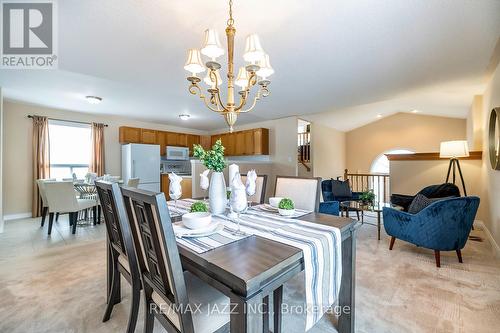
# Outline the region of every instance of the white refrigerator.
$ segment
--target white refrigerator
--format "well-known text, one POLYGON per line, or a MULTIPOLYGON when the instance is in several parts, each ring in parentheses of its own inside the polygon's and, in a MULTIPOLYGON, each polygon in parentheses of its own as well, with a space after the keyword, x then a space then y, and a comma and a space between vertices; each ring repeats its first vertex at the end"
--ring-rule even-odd
POLYGON ((139 189, 149 190, 155 192, 160 192, 160 145, 136 144, 129 144, 125 145, 122 145, 122 176, 125 186, 130 178, 139 178, 139 189))

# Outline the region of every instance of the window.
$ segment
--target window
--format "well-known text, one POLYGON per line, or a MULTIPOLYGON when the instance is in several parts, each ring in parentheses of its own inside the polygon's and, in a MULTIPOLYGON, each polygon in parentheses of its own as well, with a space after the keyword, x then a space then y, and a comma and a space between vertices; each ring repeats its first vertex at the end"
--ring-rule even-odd
POLYGON ((385 152, 377 157, 372 163, 370 172, 373 173, 385 174, 389 174, 389 161, 386 155, 387 154, 412 154, 416 152, 406 149, 393 149, 395 150, 390 150, 385 152))
POLYGON ((90 157, 91 155, 91 128, 89 124, 83 124, 53 120, 49 120, 49 135, 50 157, 50 172, 51 178, 55 178, 59 179, 72 177, 74 172, 79 179, 84 178, 88 170, 90 157))

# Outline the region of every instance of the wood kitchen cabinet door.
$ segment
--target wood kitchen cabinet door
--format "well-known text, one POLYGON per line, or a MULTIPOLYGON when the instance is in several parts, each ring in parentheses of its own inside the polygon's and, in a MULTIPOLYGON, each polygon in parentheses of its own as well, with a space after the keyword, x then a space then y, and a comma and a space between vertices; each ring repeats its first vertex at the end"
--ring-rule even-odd
POLYGON ((189 155, 192 156, 193 154, 193 145, 198 144, 200 144, 200 136, 198 135, 194 135, 188 134, 187 137, 187 146, 189 149, 189 155))
POLYGON ((202 135, 204 136, 200 136, 200 145, 206 150, 212 149, 211 148, 213 144, 212 141, 212 137, 207 135, 202 135))
POLYGON ((254 131, 252 130, 247 130, 249 131, 244 131, 244 155, 253 155, 255 154, 254 145, 254 131))
POLYGON ((158 142, 160 146, 160 152, 161 156, 164 156, 166 154, 167 136, 167 132, 159 131, 157 133, 158 142))
POLYGON ((239 156, 246 155, 245 148, 245 131, 239 131, 241 132, 236 132, 232 135, 234 143, 234 154, 235 156, 239 156))
POLYGON ((178 134, 176 133, 170 132, 166 132, 167 141, 166 139, 166 141, 168 146, 177 146, 178 144, 178 134))
POLYGON ((258 129, 254 129, 253 131, 254 143, 254 154, 257 155, 269 155, 269 130, 264 128, 260 128, 258 129))
POLYGON ((141 129, 139 128, 135 128, 123 126, 119 128, 119 140, 120 144, 139 143, 141 143, 141 129))
POLYGON ((159 141, 157 136, 157 132, 156 130, 146 129, 141 129, 141 143, 146 144, 159 144, 159 141))
POLYGON ((177 133, 177 146, 183 147, 187 147, 188 146, 187 137, 189 135, 182 133, 177 133))

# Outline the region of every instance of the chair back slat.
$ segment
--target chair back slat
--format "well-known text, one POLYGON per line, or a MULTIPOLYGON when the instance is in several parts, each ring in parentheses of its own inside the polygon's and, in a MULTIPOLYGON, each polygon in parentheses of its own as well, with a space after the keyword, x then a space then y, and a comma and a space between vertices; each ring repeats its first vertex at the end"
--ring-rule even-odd
MULTIPOLYGON (((168 305, 187 305, 188 301, 184 277, 179 254, 166 200, 164 194, 130 188, 121 188, 127 214, 135 244, 136 253, 139 264, 139 269, 143 279, 143 283, 149 284, 152 289, 159 294, 168 305)), ((187 327, 192 327, 191 313, 178 313, 181 324, 180 330, 184 331, 187 327)), ((177 327, 175 322, 170 323, 177 327)))
POLYGON ((275 196, 280 197, 286 197, 293 200, 296 208, 318 212, 319 210, 320 192, 321 178, 318 177, 314 178, 309 178, 285 176, 277 176, 276 179, 275 192, 275 196))
MULTIPOLYGON (((120 222, 119 214, 116 202, 113 195, 113 187, 112 183, 100 181, 96 181, 95 184, 100 202, 105 221, 106 228, 109 240, 114 249, 122 255, 127 255, 124 236, 121 223, 120 222)), ((121 200, 121 196, 120 194, 119 200, 121 200)))

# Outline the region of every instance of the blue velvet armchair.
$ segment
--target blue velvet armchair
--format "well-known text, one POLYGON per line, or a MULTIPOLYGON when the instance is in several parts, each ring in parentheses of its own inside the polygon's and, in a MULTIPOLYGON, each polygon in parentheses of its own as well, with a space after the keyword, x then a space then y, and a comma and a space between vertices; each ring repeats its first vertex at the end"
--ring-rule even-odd
POLYGON ((339 216, 340 212, 340 202, 344 201, 359 200, 359 192, 352 192, 349 185, 349 181, 342 181, 331 179, 327 180, 323 180, 321 184, 322 196, 324 202, 320 202, 319 212, 321 213, 339 216))
POLYGON ((478 197, 471 196, 456 198, 444 199, 433 203, 416 214, 412 214, 387 207, 383 208, 384 227, 387 233, 392 237, 389 249, 392 250, 396 239, 404 240, 418 246, 434 250, 435 254, 436 266, 440 268, 440 251, 456 251, 460 263, 462 263, 461 249, 465 246, 477 212, 480 200, 478 197))

